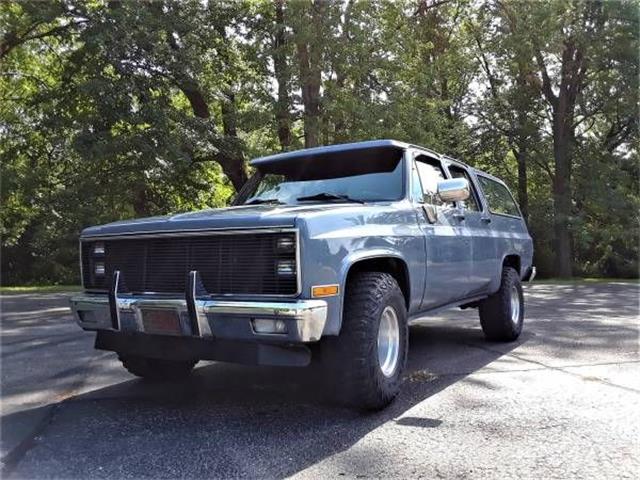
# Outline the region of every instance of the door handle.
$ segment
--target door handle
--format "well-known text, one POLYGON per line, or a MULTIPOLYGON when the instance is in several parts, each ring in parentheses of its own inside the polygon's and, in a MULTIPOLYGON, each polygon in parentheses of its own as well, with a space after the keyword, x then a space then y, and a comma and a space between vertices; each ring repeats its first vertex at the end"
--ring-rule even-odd
POLYGON ((456 220, 462 221, 465 220, 465 214, 463 213, 454 213, 453 216, 456 220))
POLYGON ((481 217, 481 221, 488 224, 492 221, 490 217, 481 217))

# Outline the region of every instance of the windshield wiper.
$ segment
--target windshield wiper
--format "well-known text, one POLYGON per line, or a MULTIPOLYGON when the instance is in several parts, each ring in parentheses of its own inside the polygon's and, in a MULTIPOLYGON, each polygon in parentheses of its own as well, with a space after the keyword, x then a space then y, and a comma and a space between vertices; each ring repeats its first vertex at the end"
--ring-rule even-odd
POLYGON ((278 199, 273 198, 269 199, 263 199, 257 198, 255 199, 250 201, 244 204, 246 205, 267 204, 278 204, 282 205, 286 204, 278 199))
POLYGON ((339 200, 343 201, 359 203, 364 204, 365 202, 361 200, 355 199, 347 195, 330 193, 326 192, 322 192, 314 195, 299 197, 295 200, 300 201, 310 201, 319 200, 317 201, 326 200, 339 200))

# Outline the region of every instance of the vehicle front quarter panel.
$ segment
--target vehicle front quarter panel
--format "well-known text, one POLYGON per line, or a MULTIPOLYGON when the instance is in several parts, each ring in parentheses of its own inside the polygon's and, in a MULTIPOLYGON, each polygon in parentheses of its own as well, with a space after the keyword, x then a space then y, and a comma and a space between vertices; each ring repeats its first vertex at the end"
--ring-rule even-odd
POLYGON ((301 256, 302 298, 311 298, 311 290, 313 286, 339 284, 339 292, 337 296, 323 298, 328 303, 328 316, 323 335, 339 335, 342 322, 343 302, 348 273, 351 267, 361 261, 376 258, 394 258, 404 263, 409 277, 409 311, 419 308, 424 289, 425 269, 425 245, 424 236, 417 224, 414 210, 409 205, 407 201, 399 204, 350 210, 348 214, 344 212, 328 213, 299 218, 297 226, 300 230, 301 256))

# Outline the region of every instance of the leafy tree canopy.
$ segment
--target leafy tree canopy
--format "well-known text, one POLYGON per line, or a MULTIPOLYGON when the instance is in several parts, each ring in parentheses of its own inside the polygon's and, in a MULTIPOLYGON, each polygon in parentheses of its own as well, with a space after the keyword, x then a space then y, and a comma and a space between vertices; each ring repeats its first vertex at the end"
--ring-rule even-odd
POLYGON ((547 275, 637 276, 640 197, 638 167, 638 1, 566 1, 530 2, 500 0, 320 1, 203 2, 199 0, 138 2, 60 0, 48 2, 4 2, 0 4, 0 121, 2 273, 4 283, 77 282, 77 236, 82 227, 114 220, 225 205, 249 175, 247 161, 252 156, 309 146, 375 138, 394 138, 428 146, 505 178, 517 196, 536 242, 536 262, 547 275))

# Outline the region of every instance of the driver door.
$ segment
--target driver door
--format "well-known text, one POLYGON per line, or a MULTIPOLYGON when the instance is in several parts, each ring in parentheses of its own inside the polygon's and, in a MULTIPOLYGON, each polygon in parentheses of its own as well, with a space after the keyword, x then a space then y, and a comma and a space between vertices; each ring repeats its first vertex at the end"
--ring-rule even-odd
POLYGON ((425 289, 422 301, 422 309, 428 309, 438 307, 466 297, 470 291, 469 278, 471 274, 471 238, 465 228, 464 217, 453 204, 444 204, 437 198, 437 182, 449 178, 441 161, 437 158, 417 151, 412 161, 412 195, 417 212, 418 221, 424 234, 427 256, 425 289))

